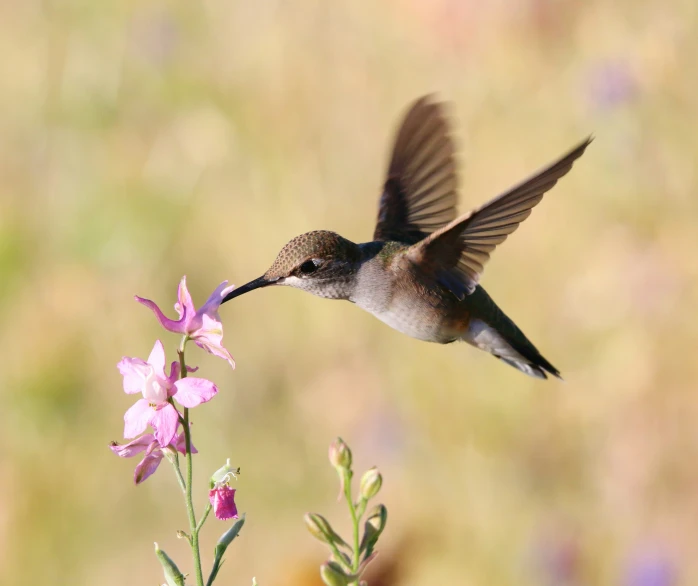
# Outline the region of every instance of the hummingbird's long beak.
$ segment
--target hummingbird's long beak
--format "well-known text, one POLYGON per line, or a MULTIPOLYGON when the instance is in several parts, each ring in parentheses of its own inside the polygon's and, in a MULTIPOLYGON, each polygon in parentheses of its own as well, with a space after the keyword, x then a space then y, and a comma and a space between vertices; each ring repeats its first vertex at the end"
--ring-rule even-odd
POLYGON ((263 276, 249 282, 246 284, 234 289, 222 300, 221 304, 250 291, 276 283, 279 279, 268 279, 263 276))

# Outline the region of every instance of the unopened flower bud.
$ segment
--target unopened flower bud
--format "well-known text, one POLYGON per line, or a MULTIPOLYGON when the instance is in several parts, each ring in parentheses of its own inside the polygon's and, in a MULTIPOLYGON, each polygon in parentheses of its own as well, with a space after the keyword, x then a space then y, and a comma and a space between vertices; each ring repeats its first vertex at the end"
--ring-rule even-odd
POLYGON ((367 500, 373 498, 380 490, 382 483, 382 477, 375 466, 363 474, 360 483, 360 493, 361 497, 367 500))
POLYGON ((324 563, 320 567, 320 574, 323 581, 327 586, 347 586, 349 583, 352 576, 347 575, 338 563, 332 561, 324 563))
POLYGON ((238 535, 245 521, 245 515, 243 514, 241 518, 236 521, 219 539, 214 549, 215 558, 211 572, 207 583, 212 584, 217 576, 223 561, 223 556, 227 548, 230 544, 238 535))
POLYGON ((365 522, 369 524, 377 531, 382 532, 386 524, 387 520, 387 509, 384 504, 379 504, 374 507, 369 513, 365 522))
POLYGON ((329 460, 334 467, 338 469, 350 469, 352 464, 352 455, 351 451, 344 441, 340 438, 338 438, 330 445, 329 452, 329 460))
POLYGON ((221 557, 230 544, 239 534, 245 522, 245 515, 243 514, 219 539, 214 550, 217 557, 221 557))
POLYGON ((304 516, 304 521, 310 533, 319 540, 328 543, 333 543, 337 545, 347 545, 345 541, 335 532, 327 520, 321 515, 314 513, 306 513, 304 516))
POLYGON ((364 534, 360 546, 360 552, 366 552, 366 556, 370 556, 380 535, 384 529, 387 521, 387 509, 383 504, 379 504, 370 511, 364 524, 364 534))
POLYGON ((155 546, 155 553, 163 568, 166 581, 169 586, 185 586, 185 576, 180 571, 173 560, 162 550, 161 550, 156 541, 155 546))

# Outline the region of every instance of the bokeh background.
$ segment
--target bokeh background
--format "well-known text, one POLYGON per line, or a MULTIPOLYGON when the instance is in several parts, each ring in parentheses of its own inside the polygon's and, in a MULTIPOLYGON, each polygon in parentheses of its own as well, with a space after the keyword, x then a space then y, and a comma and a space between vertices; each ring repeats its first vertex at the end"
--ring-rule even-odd
MULTIPOLYGON (((1 323, 0 580, 3 584, 156 584, 163 580, 151 546, 155 539, 188 570, 185 544, 174 536, 187 522, 172 473, 166 466, 139 488, 132 485, 133 460, 117 459, 106 446, 122 436, 122 414, 130 404, 115 366, 122 355, 146 357, 158 336, 172 356, 178 339, 159 330, 151 313, 132 300, 137 293, 170 308, 183 273, 198 304, 225 278, 238 285, 261 274, 288 239, 309 229, 332 229, 357 242, 370 239, 393 131, 409 102, 431 91, 451 102, 462 172, 462 210, 492 197, 592 133, 597 137, 587 153, 489 263, 482 284, 564 375, 566 383, 536 381, 463 344, 441 347, 403 337, 348 303, 333 303, 289 289, 262 290, 222 307, 226 343, 238 362, 236 370, 198 350, 189 355, 222 389, 215 402, 194 411, 199 507, 207 477, 229 457, 242 468, 237 501, 249 520, 223 568, 220 583, 268 586, 313 586, 326 551, 303 528, 304 511, 324 512, 341 531, 349 527, 325 450, 337 434, 352 446, 359 471, 375 464, 382 472, 389 518, 370 586, 434 584, 549 586, 670 586, 698 584, 698 237, 698 4, 693 0, 475 2, 457 0, 365 2, 31 0, 0 3, 0 316, 1 323)), ((203 533, 205 564, 223 525, 214 520, 203 533)))

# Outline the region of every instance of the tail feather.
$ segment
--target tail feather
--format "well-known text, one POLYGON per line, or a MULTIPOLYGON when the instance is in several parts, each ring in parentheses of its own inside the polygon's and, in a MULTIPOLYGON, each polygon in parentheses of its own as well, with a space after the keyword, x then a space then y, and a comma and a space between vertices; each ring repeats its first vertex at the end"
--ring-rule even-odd
POLYGON ((549 366, 543 366, 532 362, 528 360, 524 361, 506 357, 498 356, 495 353, 495 357, 524 373, 535 378, 546 379, 548 378, 546 372, 553 375, 562 380, 559 372, 546 360, 541 355, 540 358, 549 366))
POLYGON ((475 346, 490 353, 507 364, 532 377, 546 379, 549 374, 561 379, 560 372, 547 360, 540 353, 537 349, 514 323, 494 302, 481 287, 477 287, 473 294, 479 297, 477 305, 481 310, 481 315, 473 316, 467 332, 463 339, 475 346))

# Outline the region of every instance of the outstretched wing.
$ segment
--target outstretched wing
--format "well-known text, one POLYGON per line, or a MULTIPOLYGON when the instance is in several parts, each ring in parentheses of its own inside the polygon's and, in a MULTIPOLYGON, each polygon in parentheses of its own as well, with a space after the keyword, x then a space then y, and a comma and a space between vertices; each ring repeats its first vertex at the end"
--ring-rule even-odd
POLYGON ((555 185, 558 180, 570 170, 575 160, 581 156, 591 141, 590 137, 561 158, 522 183, 490 201, 480 208, 462 216, 410 247, 406 254, 408 259, 428 272, 434 271, 433 276, 460 298, 474 290, 492 251, 517 229, 520 223, 530 215, 532 208, 540 202, 544 194, 555 185))
POLYGON ((393 240, 413 244, 447 224, 456 217, 457 189, 456 165, 453 157, 454 149, 442 103, 434 102, 432 96, 424 96, 415 102, 406 115, 398 132, 380 202, 377 225, 374 234, 374 240, 393 240))

